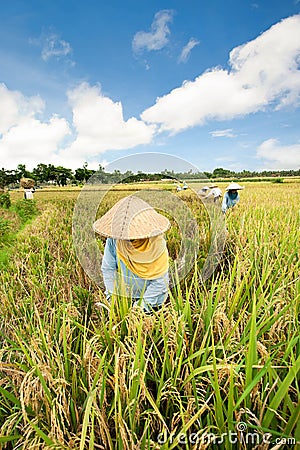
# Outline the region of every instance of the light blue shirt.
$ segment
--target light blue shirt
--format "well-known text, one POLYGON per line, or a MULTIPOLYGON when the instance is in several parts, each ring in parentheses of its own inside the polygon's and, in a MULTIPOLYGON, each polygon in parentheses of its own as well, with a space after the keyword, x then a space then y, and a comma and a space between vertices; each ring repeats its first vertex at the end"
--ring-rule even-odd
POLYGON ((107 238, 101 267, 106 290, 105 292, 108 300, 112 294, 124 295, 133 299, 134 305, 140 305, 145 311, 149 311, 154 307, 160 307, 167 297, 169 280, 168 272, 158 278, 150 280, 143 279, 139 277, 127 268, 123 261, 117 257, 116 244, 116 240, 111 238, 107 238), (118 288, 121 284, 124 288, 126 292, 118 292, 118 288), (117 283, 121 276, 122 278, 122 283, 117 283))
POLYGON ((228 191, 224 194, 224 195, 222 203, 222 212, 224 213, 226 212, 228 208, 232 208, 233 207, 239 202, 240 198, 238 193, 233 194, 228 191))

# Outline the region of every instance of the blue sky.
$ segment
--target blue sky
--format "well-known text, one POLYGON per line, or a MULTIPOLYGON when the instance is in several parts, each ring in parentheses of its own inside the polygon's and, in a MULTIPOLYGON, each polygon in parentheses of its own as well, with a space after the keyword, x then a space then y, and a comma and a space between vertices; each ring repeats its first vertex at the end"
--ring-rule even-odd
POLYGON ((208 0, 131 1, 71 0, 12 0, 1 5, 0 50, 0 167, 15 168, 21 162, 31 169, 40 162, 58 164, 75 169, 88 162, 91 169, 131 154, 158 152, 183 158, 205 172, 220 167, 234 170, 295 169, 300 168, 300 4, 299 0, 230 1, 208 0))

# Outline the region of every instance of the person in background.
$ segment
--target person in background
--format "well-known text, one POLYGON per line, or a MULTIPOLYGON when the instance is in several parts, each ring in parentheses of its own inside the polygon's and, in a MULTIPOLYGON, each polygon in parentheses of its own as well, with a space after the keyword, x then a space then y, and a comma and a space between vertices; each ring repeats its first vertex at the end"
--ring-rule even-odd
POLYGON ((24 189, 24 198, 27 199, 33 200, 33 196, 34 190, 33 188, 31 189, 24 189))
POLYGON ((210 190, 206 196, 203 198, 207 199, 211 197, 213 197, 215 203, 216 202, 222 198, 222 192, 220 188, 219 188, 217 184, 213 184, 209 186, 210 190))
POLYGON ((208 186, 204 186, 198 191, 198 195, 199 194, 202 196, 206 196, 208 194, 207 190, 208 192, 210 188, 208 186))
POLYGON ((22 177, 20 180, 20 185, 24 190, 24 199, 28 199, 33 200, 33 194, 35 190, 34 188, 35 182, 35 180, 31 178, 22 177))
POLYGON ((177 192, 188 189, 189 186, 188 185, 184 180, 182 187, 180 184, 176 186, 176 190, 177 192))
POLYGON ((227 186, 226 191, 223 198, 222 205, 222 213, 226 213, 229 208, 233 208, 240 200, 239 193, 238 195, 238 190, 244 189, 244 187, 239 185, 238 183, 232 182, 227 186))
POLYGON ((170 226, 169 220, 164 216, 158 213, 148 203, 133 195, 120 200, 103 216, 94 223, 93 228, 95 232, 107 238, 101 268, 105 286, 105 294, 109 301, 112 295, 117 295, 131 298, 134 306, 140 306, 146 313, 160 308, 167 298, 169 281, 168 264, 169 259, 166 243, 163 234, 170 226))

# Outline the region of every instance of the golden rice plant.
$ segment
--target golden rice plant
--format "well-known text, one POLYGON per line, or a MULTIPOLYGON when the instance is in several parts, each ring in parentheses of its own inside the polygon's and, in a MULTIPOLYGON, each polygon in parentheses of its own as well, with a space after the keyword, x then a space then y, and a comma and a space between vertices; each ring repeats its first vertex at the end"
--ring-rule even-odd
MULTIPOLYGON (((101 288, 92 282, 79 264, 72 244, 72 217, 78 191, 36 191, 35 198, 41 214, 17 234, 13 246, 7 250, 9 258, 0 275, 0 449, 7 449, 172 449, 203 448, 237 449, 260 448, 296 448, 300 440, 299 372, 300 368, 299 315, 300 282, 299 245, 299 214, 300 184, 286 182, 281 184, 249 183, 241 195, 240 205, 226 215, 227 235, 222 259, 211 277, 205 280, 200 276, 211 233, 207 214, 193 193, 184 193, 186 203, 192 208, 199 223, 201 247, 197 260, 188 276, 170 290, 169 298, 161 310, 150 316, 131 306, 131 300, 115 296, 109 305, 101 288)), ((98 213, 102 214, 118 199, 132 191, 110 192, 98 213)), ((178 251, 179 231, 174 224, 167 237, 174 256, 178 251)), ((15 202, 22 193, 13 193, 11 201, 15 202)))

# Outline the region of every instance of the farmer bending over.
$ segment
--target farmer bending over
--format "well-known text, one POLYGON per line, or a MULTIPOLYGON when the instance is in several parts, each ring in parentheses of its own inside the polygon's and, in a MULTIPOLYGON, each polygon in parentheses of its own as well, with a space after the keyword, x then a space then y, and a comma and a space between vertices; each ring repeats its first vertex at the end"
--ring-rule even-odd
POLYGON ((239 202, 240 198, 238 192, 238 190, 244 189, 245 188, 241 186, 237 183, 231 182, 226 189, 226 193, 224 195, 222 205, 222 212, 225 213, 230 208, 232 208, 239 202))
POLYGON ((210 191, 208 193, 204 198, 206 199, 212 197, 213 197, 215 203, 216 202, 222 197, 222 192, 220 188, 219 188, 217 184, 213 184, 209 186, 210 191))
POLYGON ((101 267, 106 289, 105 293, 109 300, 113 294, 132 298, 134 306, 139 305, 144 311, 149 312, 160 307, 167 297, 168 287, 168 252, 163 233, 171 226, 168 219, 154 210, 148 203, 135 196, 129 196, 119 201, 103 216, 94 223, 93 227, 95 232, 107 238, 101 267))

